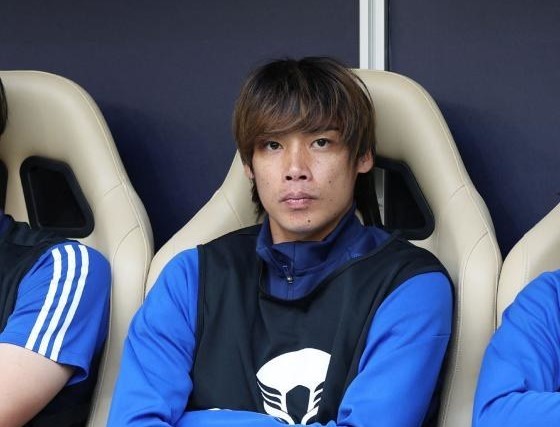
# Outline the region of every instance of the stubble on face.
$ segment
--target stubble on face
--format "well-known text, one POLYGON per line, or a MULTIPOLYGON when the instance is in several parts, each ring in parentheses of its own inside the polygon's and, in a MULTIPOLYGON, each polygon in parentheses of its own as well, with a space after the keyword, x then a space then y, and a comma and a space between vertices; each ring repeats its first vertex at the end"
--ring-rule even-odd
POLYGON ((335 129, 321 132, 313 133, 296 132, 277 137, 272 143, 256 148, 252 168, 245 166, 246 175, 255 180, 260 199, 268 215, 272 235, 274 243, 293 241, 315 241, 324 239, 336 226, 352 205, 355 181, 358 173, 368 171, 374 165, 371 156, 356 162, 350 161, 348 148, 340 139, 340 134, 335 129))

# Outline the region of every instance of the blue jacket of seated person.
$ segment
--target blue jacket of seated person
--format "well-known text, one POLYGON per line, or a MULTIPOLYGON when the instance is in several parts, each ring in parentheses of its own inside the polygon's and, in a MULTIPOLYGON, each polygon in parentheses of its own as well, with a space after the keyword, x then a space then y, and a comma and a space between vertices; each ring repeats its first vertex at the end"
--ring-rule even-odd
MULTIPOLYGON (((194 249, 181 252, 165 267, 142 307, 133 320, 125 346, 120 374, 113 398, 109 426, 280 426, 286 423, 285 419, 265 413, 240 410, 186 410, 194 386, 191 377, 196 348, 197 315, 198 311, 199 250, 194 249)), ((416 275, 405 281, 382 302, 373 319, 359 363, 357 374, 343 396, 335 418, 325 424, 313 423, 306 425, 351 426, 419 426, 425 416, 434 391, 451 331, 452 303, 451 286, 446 276, 438 271, 416 275), (407 402, 403 408, 403 396, 407 402)), ((257 241, 257 253, 267 265, 268 292, 276 298, 290 301, 309 294, 321 280, 341 265, 384 244, 390 237, 378 228, 362 226, 351 210, 323 242, 295 242, 272 245, 267 221, 264 223, 257 241)))
POLYGON ((503 314, 502 323, 491 340, 484 357, 475 398, 473 421, 473 427, 547 427, 560 425, 560 270, 542 274, 525 287, 503 314))

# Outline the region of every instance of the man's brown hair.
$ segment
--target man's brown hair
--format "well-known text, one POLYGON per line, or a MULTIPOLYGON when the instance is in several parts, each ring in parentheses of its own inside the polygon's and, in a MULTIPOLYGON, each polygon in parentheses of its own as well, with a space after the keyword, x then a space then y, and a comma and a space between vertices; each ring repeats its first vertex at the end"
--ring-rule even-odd
MULTIPOLYGON (((365 84, 352 71, 336 60, 325 57, 308 57, 300 60, 288 59, 274 61, 258 68, 251 73, 243 86, 235 107, 233 121, 234 134, 239 152, 243 163, 251 167, 254 148, 257 142, 267 138, 292 132, 315 132, 330 129, 337 129, 349 150, 351 163, 356 161, 370 151, 375 160, 375 124, 373 103, 365 84)), ((359 174, 354 191, 354 198, 366 224, 380 223, 372 169, 369 173, 359 174)), ((264 211, 253 181, 252 196, 259 214, 264 211)))

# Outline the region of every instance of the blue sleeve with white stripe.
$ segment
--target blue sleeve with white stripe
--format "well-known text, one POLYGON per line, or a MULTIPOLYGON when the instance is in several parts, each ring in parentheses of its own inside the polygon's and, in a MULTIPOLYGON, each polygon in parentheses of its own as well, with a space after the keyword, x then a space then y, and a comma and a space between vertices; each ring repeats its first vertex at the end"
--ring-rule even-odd
POLYGON ((75 371, 68 384, 73 384, 81 381, 87 377, 91 361, 94 355, 101 350, 107 333, 109 308, 110 274, 109 264, 100 253, 74 241, 58 244, 48 249, 37 261, 21 281, 18 292, 14 310, 0 336, 0 342, 11 344, 26 348, 59 363, 74 367, 75 371))

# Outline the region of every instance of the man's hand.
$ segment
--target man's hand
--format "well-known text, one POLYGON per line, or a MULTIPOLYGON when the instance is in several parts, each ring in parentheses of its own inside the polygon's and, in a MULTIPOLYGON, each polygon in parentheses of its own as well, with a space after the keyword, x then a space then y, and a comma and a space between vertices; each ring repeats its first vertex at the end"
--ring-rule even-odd
POLYGON ((41 355, 14 345, 0 343, 0 426, 4 427, 21 426, 31 419, 47 405, 69 380, 73 372, 71 367, 61 365, 41 355))

